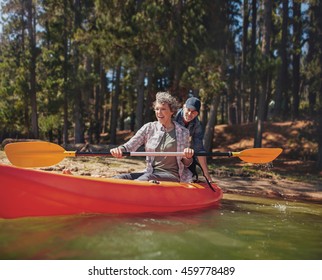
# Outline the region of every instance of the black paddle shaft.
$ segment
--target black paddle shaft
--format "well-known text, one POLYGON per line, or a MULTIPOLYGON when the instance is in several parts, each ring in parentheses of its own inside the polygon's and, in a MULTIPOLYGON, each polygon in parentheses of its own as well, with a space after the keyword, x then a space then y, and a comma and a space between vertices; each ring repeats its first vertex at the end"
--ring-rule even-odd
MULTIPOLYGON (((232 152, 197 152, 199 153, 194 153, 194 156, 201 156, 214 157, 225 156, 230 157, 233 155, 232 152)), ((75 155, 78 156, 87 156, 91 157, 100 156, 111 156, 111 153, 109 152, 79 152, 77 151, 75 155)), ((123 152, 123 156, 131 156, 131 152, 123 152)), ((149 153, 150 152, 146 152, 148 156, 149 153)))

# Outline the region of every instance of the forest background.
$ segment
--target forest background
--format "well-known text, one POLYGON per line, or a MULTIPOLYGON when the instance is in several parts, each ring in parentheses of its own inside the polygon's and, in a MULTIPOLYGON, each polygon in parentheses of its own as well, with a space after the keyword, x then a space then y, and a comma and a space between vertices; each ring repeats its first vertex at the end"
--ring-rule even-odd
POLYGON ((37 138, 65 145, 69 143, 87 143, 117 144, 117 132, 124 130, 137 131, 144 123, 155 120, 152 105, 156 91, 169 91, 183 103, 188 96, 199 96, 203 104, 200 117, 205 129, 204 142, 207 150, 213 150, 216 139, 215 127, 224 124, 254 127, 253 147, 261 147, 266 123, 305 120, 309 127, 309 132, 304 135, 289 135, 290 142, 295 137, 303 137, 303 147, 308 140, 316 144, 308 156, 315 161, 317 170, 322 170, 322 2, 318 0, 299 1, 295 0, 234 0, 228 1, 210 0, 1 0, 0 66, 0 141, 9 138, 37 138))

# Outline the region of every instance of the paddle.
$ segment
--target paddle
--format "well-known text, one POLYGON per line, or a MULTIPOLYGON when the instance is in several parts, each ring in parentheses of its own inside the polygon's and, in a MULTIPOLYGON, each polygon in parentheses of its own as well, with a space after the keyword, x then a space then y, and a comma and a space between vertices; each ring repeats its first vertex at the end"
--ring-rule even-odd
MULTIPOLYGON (((9 161, 14 165, 21 167, 42 167, 54 165, 58 163, 67 157, 90 156, 111 156, 111 152, 100 152, 98 153, 90 152, 67 151, 62 147, 54 143, 40 142, 19 142, 7 144, 4 149, 9 161)), ((203 156, 216 157, 220 156, 237 157, 246 162, 253 163, 265 163, 273 161, 283 150, 280 148, 251 148, 253 149, 248 149, 238 152, 208 152, 195 153, 196 156, 203 156)), ((123 156, 182 156, 183 152, 124 152, 123 156)))

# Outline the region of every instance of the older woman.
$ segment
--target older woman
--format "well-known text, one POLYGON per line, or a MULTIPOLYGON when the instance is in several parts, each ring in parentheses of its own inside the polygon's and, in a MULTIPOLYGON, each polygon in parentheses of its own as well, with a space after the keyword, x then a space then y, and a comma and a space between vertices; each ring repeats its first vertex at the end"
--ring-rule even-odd
POLYGON ((194 153, 193 149, 188 148, 189 144, 189 130, 180 125, 173 120, 178 108, 178 101, 167 92, 160 92, 156 94, 156 100, 153 105, 157 121, 145 124, 130 140, 121 146, 110 150, 113 156, 118 158, 122 157, 123 151, 133 152, 137 150, 141 145, 145 145, 146 152, 183 152, 184 155, 175 157, 173 156, 147 156, 147 163, 146 170, 142 172, 117 175, 115 178, 148 181, 160 181, 189 182, 192 178, 192 174, 188 168, 192 162, 192 158, 194 153))

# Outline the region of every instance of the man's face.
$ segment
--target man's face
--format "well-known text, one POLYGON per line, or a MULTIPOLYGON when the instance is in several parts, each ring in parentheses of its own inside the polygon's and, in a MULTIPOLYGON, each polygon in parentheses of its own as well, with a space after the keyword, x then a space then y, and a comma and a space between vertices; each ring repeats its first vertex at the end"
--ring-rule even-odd
POLYGON ((191 122, 194 118, 198 116, 198 112, 196 110, 188 108, 184 105, 183 108, 183 116, 185 121, 187 122, 191 122))

